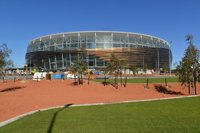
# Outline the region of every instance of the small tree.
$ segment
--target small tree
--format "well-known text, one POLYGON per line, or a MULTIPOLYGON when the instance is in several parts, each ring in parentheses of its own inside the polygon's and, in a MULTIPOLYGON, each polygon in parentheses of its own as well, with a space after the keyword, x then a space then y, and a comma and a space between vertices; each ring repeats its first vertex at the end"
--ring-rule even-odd
POLYGON ((74 73, 75 77, 74 76, 75 80, 76 83, 76 74, 78 77, 78 84, 82 84, 83 80, 83 72, 86 71, 87 67, 86 63, 83 58, 84 57, 79 55, 77 60, 74 62, 70 68, 70 72, 71 71, 74 73))
POLYGON ((114 74, 114 82, 116 89, 118 86, 118 76, 119 72, 118 74, 119 70, 119 62, 118 58, 115 58, 117 57, 113 54, 111 54, 110 59, 110 60, 107 64, 107 70, 108 70, 110 75, 114 74))
POLYGON ((195 96, 196 94, 196 83, 199 82, 200 82, 200 70, 199 55, 199 51, 195 46, 193 43, 193 36, 191 35, 187 35, 186 38, 186 40, 189 44, 188 48, 186 49, 184 57, 182 59, 177 67, 177 75, 179 76, 179 80, 182 84, 181 85, 186 87, 187 85, 188 89, 188 92, 190 95, 191 91, 190 89, 193 88, 195 96))
POLYGON ((77 71, 78 71, 76 66, 77 65, 73 63, 69 66, 68 70, 69 68, 69 72, 70 70, 74 75, 74 85, 76 83, 76 79, 77 71))
POLYGON ((163 71, 165 75, 169 69, 168 65, 164 64, 163 67, 163 71))
POLYGON ((127 62, 125 62, 123 69, 125 70, 124 73, 125 77, 124 84, 123 82, 124 87, 126 87, 127 81, 127 75, 126 70, 128 69, 127 64, 127 62))
POLYGON ((109 74, 114 74, 115 77, 114 80, 115 87, 118 88, 118 78, 120 75, 121 79, 121 86, 122 84, 122 71, 123 69, 126 65, 125 61, 120 60, 113 54, 111 54, 110 60, 107 65, 107 68, 106 68, 109 72, 109 74))
POLYGON ((130 68, 131 72, 132 70, 134 77, 136 75, 137 71, 137 69, 135 65, 132 65, 130 68))
POLYGON ((146 75, 148 68, 147 63, 146 65, 145 63, 143 70, 145 73, 146 75))
POLYGON ((0 47, 0 76, 4 75, 4 71, 5 67, 7 67, 13 65, 13 62, 10 60, 9 59, 10 55, 12 52, 7 46, 6 44, 1 44, 0 47))
POLYGON ((107 85, 107 79, 106 75, 109 71, 106 67, 104 70, 103 68, 104 80, 103 82, 104 86, 107 85))
POLYGON ((118 65, 119 65, 118 68, 118 75, 120 76, 120 80, 121 86, 123 85, 122 74, 123 76, 123 71, 125 71, 125 61, 123 60, 120 61, 120 59, 118 65))

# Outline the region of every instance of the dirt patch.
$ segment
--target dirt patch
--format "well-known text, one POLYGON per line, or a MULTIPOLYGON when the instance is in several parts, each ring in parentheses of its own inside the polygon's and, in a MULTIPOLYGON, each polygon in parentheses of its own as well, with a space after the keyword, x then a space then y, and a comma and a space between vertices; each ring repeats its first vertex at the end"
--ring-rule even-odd
MULTIPOLYGON (((0 109, 0 122, 21 114, 34 110, 48 107, 55 106, 70 104, 74 104, 106 102, 114 102, 130 100, 136 100, 157 98, 172 97, 183 95, 187 95, 187 88, 183 89, 182 88, 179 83, 168 83, 168 88, 163 89, 164 83, 160 89, 154 87, 161 84, 149 84, 148 90, 145 86, 144 88, 145 84, 127 84, 127 87, 120 87, 116 89, 111 85, 107 85, 105 86, 100 83, 92 82, 88 85, 86 80, 83 85, 73 85, 73 80, 53 80, 49 81, 47 80, 43 80, 39 82, 35 81, 28 80, 25 82, 18 81, 16 82, 12 82, 0 83, 0 102, 1 100, 0 109)), ((200 84, 197 85, 198 90, 197 91, 200 95, 200 84)))

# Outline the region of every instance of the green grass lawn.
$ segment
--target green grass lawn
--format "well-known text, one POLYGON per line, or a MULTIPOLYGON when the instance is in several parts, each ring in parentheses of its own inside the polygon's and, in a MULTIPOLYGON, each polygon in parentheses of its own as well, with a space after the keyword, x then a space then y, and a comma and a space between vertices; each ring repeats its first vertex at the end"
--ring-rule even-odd
POLYGON ((88 106, 83 107, 63 108, 56 109, 40 112, 23 118, 17 121, 5 126, 0 129, 0 133, 200 133, 200 97, 195 97, 193 98, 189 98, 169 100, 146 102, 135 103, 113 104, 108 105, 88 106))
MULTIPOLYGON (((127 83, 146 83, 147 82, 147 78, 131 78, 133 79, 129 79, 128 78, 127 83)), ((165 78, 148 78, 149 83, 165 83, 165 78)), ((178 77, 169 77, 171 78, 166 78, 167 82, 178 82, 178 77)), ((96 79, 93 81, 102 82, 105 80, 103 79, 96 79)), ((114 82, 114 79, 108 79, 107 82, 114 82)), ((118 80, 120 83, 120 78, 118 80)))

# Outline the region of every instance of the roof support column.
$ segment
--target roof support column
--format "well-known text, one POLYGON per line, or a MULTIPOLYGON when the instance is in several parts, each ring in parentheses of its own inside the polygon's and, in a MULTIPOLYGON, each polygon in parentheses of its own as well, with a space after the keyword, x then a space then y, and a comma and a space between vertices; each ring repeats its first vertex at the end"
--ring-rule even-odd
POLYGON ((69 55, 69 61, 70 63, 69 63, 71 67, 71 54, 70 52, 69 55))
POLYGON ((51 59, 49 57, 49 68, 51 71, 51 59))
POLYGON ((30 75, 32 70, 32 64, 31 66, 32 60, 31 56, 32 57, 30 54, 30 66, 29 64, 30 70, 30 75))
POLYGON ((157 65, 158 72, 157 70, 158 74, 160 74, 160 69, 159 56, 159 49, 157 47, 157 63, 158 67, 157 65))
POLYGON ((54 66, 54 70, 57 69, 57 59, 55 54, 55 61, 54 66))
POLYGON ((62 69, 64 69, 64 63, 63 52, 62 55, 62 69))

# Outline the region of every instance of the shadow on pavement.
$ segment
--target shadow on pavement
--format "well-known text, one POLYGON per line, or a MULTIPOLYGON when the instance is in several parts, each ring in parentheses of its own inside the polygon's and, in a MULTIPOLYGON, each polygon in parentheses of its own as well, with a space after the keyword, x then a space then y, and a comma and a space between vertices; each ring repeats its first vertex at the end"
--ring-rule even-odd
POLYGON ((10 92, 24 88, 26 87, 24 86, 16 86, 12 87, 9 87, 2 90, 0 90, 0 93, 6 92, 10 92))
POLYGON ((168 94, 177 95, 185 95, 183 93, 170 90, 168 90, 165 86, 159 85, 154 85, 154 86, 157 92, 158 91, 160 93, 168 94))

